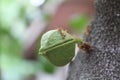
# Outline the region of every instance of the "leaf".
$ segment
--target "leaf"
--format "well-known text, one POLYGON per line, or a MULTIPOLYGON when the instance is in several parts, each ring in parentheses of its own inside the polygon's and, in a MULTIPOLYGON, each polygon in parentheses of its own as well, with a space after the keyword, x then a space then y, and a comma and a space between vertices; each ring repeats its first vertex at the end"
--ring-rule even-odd
POLYGON ((88 22, 88 17, 83 15, 76 15, 78 16, 74 16, 74 17, 70 19, 69 24, 71 29, 78 32, 84 29, 84 28, 88 22))

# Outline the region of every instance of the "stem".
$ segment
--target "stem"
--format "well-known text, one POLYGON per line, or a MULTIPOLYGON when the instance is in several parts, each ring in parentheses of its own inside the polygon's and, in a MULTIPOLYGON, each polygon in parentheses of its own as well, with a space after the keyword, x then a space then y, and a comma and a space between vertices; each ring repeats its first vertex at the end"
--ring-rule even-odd
POLYGON ((79 49, 83 51, 88 52, 91 50, 91 46, 86 42, 85 42, 82 40, 78 38, 76 38, 76 42, 78 46, 79 49))
POLYGON ((79 39, 80 38, 75 38, 76 43, 80 45, 82 45, 84 43, 83 40, 79 39))

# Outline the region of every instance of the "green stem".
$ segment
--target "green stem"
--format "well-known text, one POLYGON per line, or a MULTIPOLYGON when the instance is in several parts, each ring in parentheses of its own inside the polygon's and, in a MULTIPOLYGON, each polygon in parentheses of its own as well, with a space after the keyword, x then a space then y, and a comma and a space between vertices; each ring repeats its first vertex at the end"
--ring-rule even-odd
POLYGON ((78 38, 75 38, 76 42, 78 45, 82 45, 84 42, 84 41, 78 38))

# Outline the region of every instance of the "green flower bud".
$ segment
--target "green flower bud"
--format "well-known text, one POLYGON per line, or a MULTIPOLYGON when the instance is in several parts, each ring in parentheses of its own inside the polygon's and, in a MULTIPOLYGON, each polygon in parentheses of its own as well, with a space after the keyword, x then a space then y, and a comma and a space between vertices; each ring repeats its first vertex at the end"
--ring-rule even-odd
POLYGON ((75 44, 77 41, 76 39, 65 31, 63 30, 58 29, 56 30, 51 30, 47 32, 42 36, 41 41, 41 46, 39 50, 39 53, 45 57, 53 64, 57 66, 63 66, 70 62, 74 56, 75 54, 75 44))

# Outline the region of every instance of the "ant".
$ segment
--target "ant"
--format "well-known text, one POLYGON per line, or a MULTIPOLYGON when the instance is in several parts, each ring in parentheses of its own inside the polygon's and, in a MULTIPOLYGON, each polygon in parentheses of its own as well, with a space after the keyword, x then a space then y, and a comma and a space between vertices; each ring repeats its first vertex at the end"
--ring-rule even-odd
MULTIPOLYGON (((64 40, 66 36, 66 35, 63 31, 63 29, 62 28, 58 28, 58 30, 63 38, 64 40)), ((64 31, 68 32, 65 30, 64 30, 64 31)))
POLYGON ((78 48, 83 51, 90 52, 88 51, 92 50, 91 46, 86 42, 82 42, 84 43, 78 44, 78 48))

